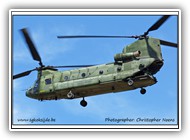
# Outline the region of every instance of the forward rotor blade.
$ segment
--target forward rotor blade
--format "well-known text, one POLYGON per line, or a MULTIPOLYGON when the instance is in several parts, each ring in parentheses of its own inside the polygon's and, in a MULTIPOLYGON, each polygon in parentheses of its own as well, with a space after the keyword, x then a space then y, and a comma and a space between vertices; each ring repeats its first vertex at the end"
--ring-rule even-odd
POLYGON ((37 70, 35 69, 27 71, 14 75, 13 78, 14 79, 15 79, 29 75, 32 71, 37 70))
POLYGON ((83 67, 87 67, 96 66, 94 65, 70 65, 66 66, 52 66, 52 68, 76 68, 83 67))
POLYGON ((163 45, 164 45, 177 48, 178 46, 178 44, 177 43, 169 42, 164 40, 160 40, 160 44, 163 45))
POLYGON ((43 66, 40 55, 39 56, 38 50, 37 52, 35 45, 34 47, 33 41, 32 41, 28 32, 26 28, 22 28, 24 29, 21 29, 21 31, 23 34, 29 49, 32 56, 34 60, 39 61, 40 66, 43 66))
POLYGON ((60 39, 63 38, 69 38, 67 39, 74 38, 135 38, 138 36, 108 36, 94 35, 75 35, 71 36, 58 36, 56 37, 60 39))
POLYGON ((167 15, 163 16, 155 23, 147 30, 147 33, 146 31, 144 35, 149 35, 147 34, 151 31, 157 30, 166 20, 170 17, 170 15, 167 15))

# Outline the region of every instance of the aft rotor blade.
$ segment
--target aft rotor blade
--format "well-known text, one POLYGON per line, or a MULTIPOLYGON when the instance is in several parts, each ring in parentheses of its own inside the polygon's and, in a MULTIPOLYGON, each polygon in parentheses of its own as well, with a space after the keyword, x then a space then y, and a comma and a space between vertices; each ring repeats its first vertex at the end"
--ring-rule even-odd
POLYGON ((178 46, 178 44, 177 43, 169 42, 164 40, 160 40, 160 44, 163 45, 164 45, 177 48, 178 46))
POLYGON ((170 17, 170 15, 167 15, 163 16, 156 22, 146 31, 148 32, 145 32, 145 35, 149 35, 147 34, 151 31, 157 30, 166 20, 170 17))
POLYGON ((23 34, 29 49, 32 56, 34 60, 39 61, 40 66, 43 66, 40 55, 39 56, 38 50, 37 52, 35 45, 34 47, 33 41, 32 41, 30 36, 26 28, 22 28, 24 29, 21 29, 21 31, 23 34))
POLYGON ((60 39, 63 38, 69 38, 67 39, 76 38, 137 38, 137 36, 109 36, 95 35, 75 35, 71 36, 58 36, 56 37, 60 39))
POLYGON ((27 71, 14 75, 13 78, 14 79, 15 79, 29 75, 32 71, 37 70, 35 69, 27 71))
POLYGON ((87 67, 96 66, 94 65, 70 65, 66 66, 52 66, 52 68, 76 68, 83 67, 87 67))

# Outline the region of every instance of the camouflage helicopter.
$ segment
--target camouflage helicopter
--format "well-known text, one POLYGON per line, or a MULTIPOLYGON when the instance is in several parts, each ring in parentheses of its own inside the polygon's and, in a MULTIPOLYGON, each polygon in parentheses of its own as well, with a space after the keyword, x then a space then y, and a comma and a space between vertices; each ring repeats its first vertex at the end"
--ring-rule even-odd
POLYGON ((140 88, 140 93, 145 95, 146 91, 145 87, 153 85, 157 82, 156 77, 153 76, 160 70, 163 65, 163 61, 161 49, 160 45, 164 45, 177 48, 178 44, 159 39, 153 38, 148 36, 149 32, 156 30, 171 16, 169 15, 164 15, 149 28, 145 33, 141 35, 129 36, 106 36, 88 35, 66 36, 56 36, 60 39, 67 38, 133 38, 138 39, 134 42, 124 47, 122 52, 115 55, 114 58, 114 62, 98 65, 81 65, 59 66, 45 66, 42 62, 41 58, 26 28, 21 29, 21 31, 29 49, 32 56, 34 60, 39 62, 39 67, 17 74, 13 76, 13 79, 21 78, 21 77, 29 75, 31 72, 36 71, 38 72, 37 79, 31 88, 26 91, 26 96, 35 99, 42 101, 45 100, 71 99, 82 98, 81 103, 80 101, 81 106, 86 107, 88 102, 83 98, 90 96, 108 93, 125 91, 140 88), (77 69, 62 71, 58 71, 58 68, 77 68, 77 69))

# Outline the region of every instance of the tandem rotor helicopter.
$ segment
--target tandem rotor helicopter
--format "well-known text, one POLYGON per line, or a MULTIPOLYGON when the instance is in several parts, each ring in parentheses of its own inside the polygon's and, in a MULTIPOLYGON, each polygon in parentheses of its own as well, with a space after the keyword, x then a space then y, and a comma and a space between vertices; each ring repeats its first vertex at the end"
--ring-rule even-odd
POLYGON ((171 16, 169 15, 164 15, 149 28, 145 33, 141 35, 129 36, 105 36, 91 35, 63 36, 56 36, 60 39, 69 38, 131 38, 138 39, 134 42, 124 47, 122 53, 115 54, 114 58, 114 62, 98 65, 81 65, 59 66, 48 66, 44 65, 40 56, 26 28, 22 29, 21 30, 31 54, 34 60, 39 62, 39 67, 17 74, 13 76, 13 80, 25 76, 29 75, 31 72, 36 71, 38 72, 37 79, 32 87, 26 91, 26 96, 35 99, 42 101, 45 100, 71 99, 82 98, 80 104, 84 107, 88 105, 84 98, 90 96, 108 93, 125 91, 140 88, 140 93, 145 95, 146 91, 145 87, 150 86, 156 83, 157 81, 154 75, 160 70, 164 63, 162 56, 161 45, 164 45, 177 48, 178 44, 159 39, 153 38, 148 36, 149 32, 156 30, 171 16), (62 71, 58 71, 58 68, 77 68, 77 69, 62 71))

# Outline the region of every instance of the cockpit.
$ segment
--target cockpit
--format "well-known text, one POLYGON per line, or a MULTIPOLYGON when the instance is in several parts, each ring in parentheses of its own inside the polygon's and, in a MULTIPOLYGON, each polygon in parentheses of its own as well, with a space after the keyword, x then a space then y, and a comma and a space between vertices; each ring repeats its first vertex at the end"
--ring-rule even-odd
POLYGON ((33 87, 29 88, 26 92, 26 96, 31 96, 29 95, 37 94, 39 89, 39 80, 36 80, 33 87))

